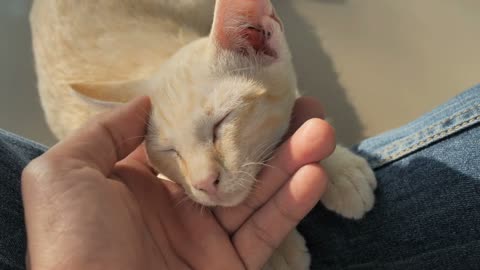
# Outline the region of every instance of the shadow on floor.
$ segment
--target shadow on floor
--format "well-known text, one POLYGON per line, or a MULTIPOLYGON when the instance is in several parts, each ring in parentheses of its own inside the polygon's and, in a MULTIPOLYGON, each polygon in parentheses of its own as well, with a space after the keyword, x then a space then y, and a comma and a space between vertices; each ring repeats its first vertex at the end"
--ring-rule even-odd
MULTIPOLYGON (((348 146, 357 143, 364 138, 363 131, 363 126, 355 109, 348 99, 345 88, 339 83, 338 76, 331 58, 323 49, 322 42, 314 31, 314 27, 307 22, 295 9, 291 0, 275 0, 274 4, 285 25, 288 40, 292 51, 294 64, 297 72, 300 90, 305 95, 310 95, 319 98, 326 109, 328 118, 333 119, 333 125, 337 131, 338 142, 348 146)), ((333 4, 343 4, 347 0, 321 0, 318 2, 323 2, 333 4)))
MULTIPOLYGON (((9 37, 0 42, 0 58, 7 63, 0 71, 0 98, 2 102, 0 119, 1 127, 50 145, 55 141, 47 127, 40 106, 35 81, 35 76, 33 68, 29 27, 27 19, 30 1, 26 0, 18 0, 1 9, 0 14, 4 20, 0 26, 0 35, 9 37), (16 35, 11 34, 12 27, 16 29, 16 35)), ((315 96, 320 99, 326 108, 328 115, 332 120, 337 131, 338 141, 350 146, 363 138, 362 124, 354 108, 347 98, 346 91, 340 83, 331 58, 323 49, 321 40, 317 36, 313 28, 295 9, 292 0, 273 0, 285 24, 286 30, 298 75, 300 88, 303 94, 315 96)), ((328 4, 344 4, 347 0, 316 0, 328 4)))

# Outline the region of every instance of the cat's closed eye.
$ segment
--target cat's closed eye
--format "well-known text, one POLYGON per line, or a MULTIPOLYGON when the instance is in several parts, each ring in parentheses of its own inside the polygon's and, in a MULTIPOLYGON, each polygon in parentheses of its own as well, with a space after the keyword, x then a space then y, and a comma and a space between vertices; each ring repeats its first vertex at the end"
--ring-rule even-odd
POLYGON ((213 130, 213 137, 212 139, 214 144, 216 142, 219 136, 219 131, 222 124, 231 114, 231 112, 229 112, 219 121, 214 125, 213 130))
POLYGON ((180 157, 180 156, 177 150, 176 150, 172 148, 170 148, 163 150, 159 151, 160 153, 165 154, 169 154, 174 155, 180 157))

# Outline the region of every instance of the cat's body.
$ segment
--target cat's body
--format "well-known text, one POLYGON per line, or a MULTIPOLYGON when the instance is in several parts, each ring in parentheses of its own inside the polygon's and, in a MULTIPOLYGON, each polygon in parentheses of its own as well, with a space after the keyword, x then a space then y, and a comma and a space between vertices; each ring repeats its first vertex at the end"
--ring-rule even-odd
MULTIPOLYGON (((258 154, 258 148, 265 154, 280 140, 287 127, 294 100, 299 96, 295 75, 281 25, 268 0, 218 0, 214 16, 215 0, 34 0, 31 16, 33 40, 41 101, 51 129, 58 138, 64 137, 93 116, 109 108, 108 104, 127 101, 136 95, 147 94, 152 98, 153 108, 147 145, 150 160, 159 171, 182 184, 193 200, 208 205, 236 205, 247 196, 253 183, 245 178, 241 184, 234 181, 239 176, 234 173, 247 162, 260 162, 267 157, 258 154), (212 32, 208 37, 214 17, 212 32)), ((340 146, 333 155, 323 162, 331 181, 322 202, 330 209, 348 218, 361 218, 373 205, 376 182, 373 174, 365 161, 340 146)), ((303 239, 296 233, 292 233, 272 259, 265 269, 307 269, 309 262, 303 239)), ((261 167, 252 165, 245 173, 256 174, 261 167)))
POLYGON ((167 59, 183 46, 208 34, 213 16, 214 0, 175 1, 142 0, 120 1, 80 1, 34 0, 31 15, 33 42, 41 101, 51 129, 58 138, 62 138, 93 115, 97 114, 100 106, 92 108, 91 103, 72 94, 71 84, 82 82, 125 81, 148 77, 167 59), (191 19, 190 28, 176 23, 178 16, 173 15, 169 18, 163 14, 164 6, 174 8, 176 4, 178 12, 169 13, 191 14, 199 16, 191 19))

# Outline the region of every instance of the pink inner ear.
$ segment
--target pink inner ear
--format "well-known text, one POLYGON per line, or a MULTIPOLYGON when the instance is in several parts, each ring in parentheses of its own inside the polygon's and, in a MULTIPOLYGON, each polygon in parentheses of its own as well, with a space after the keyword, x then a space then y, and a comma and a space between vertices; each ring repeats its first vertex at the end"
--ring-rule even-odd
POLYGON ((249 27, 240 31, 241 36, 245 38, 248 42, 256 51, 261 50, 263 46, 264 47, 266 38, 262 30, 253 27, 249 27))
MULTIPOLYGON (((272 33, 265 30, 259 29, 253 27, 249 27, 240 31, 240 35, 245 42, 247 44, 258 54, 260 53, 276 58, 277 56, 276 52, 269 46, 268 41, 272 33)), ((248 48, 242 47, 236 49, 246 56, 249 53, 248 48)))
POLYGON ((281 24, 276 15, 270 0, 217 0, 214 23, 212 33, 214 38, 219 46, 224 49, 237 51, 246 54, 252 49, 257 53, 261 53, 272 56, 276 56, 276 53, 269 47, 268 42, 274 29, 265 29, 270 26, 265 25, 266 18, 271 20, 275 23, 281 24))

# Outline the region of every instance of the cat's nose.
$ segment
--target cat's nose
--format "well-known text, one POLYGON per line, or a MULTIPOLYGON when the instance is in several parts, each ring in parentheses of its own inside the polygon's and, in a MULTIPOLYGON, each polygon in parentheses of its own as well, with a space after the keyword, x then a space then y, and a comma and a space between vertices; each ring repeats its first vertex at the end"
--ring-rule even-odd
POLYGON ((202 179, 193 184, 193 187, 208 194, 209 195, 214 195, 217 193, 217 189, 218 185, 220 182, 219 177, 219 173, 214 173, 203 179, 202 179))

